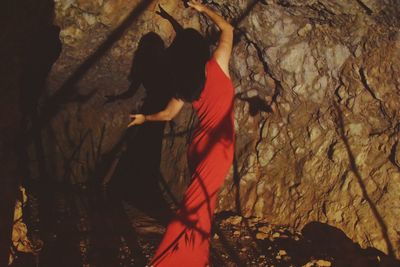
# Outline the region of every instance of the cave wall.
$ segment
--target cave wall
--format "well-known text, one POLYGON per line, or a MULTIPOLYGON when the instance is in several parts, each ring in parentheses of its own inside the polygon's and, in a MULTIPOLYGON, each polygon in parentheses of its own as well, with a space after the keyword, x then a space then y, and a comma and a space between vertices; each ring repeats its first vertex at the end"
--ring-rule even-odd
MULTIPOLYGON (((246 216, 256 216, 277 224, 286 224, 299 228, 311 221, 321 221, 339 228, 364 247, 372 246, 391 254, 399 255, 400 229, 396 219, 400 216, 399 200, 400 184, 399 106, 400 100, 400 54, 399 20, 400 8, 398 2, 386 0, 352 1, 249 1, 235 0, 231 1, 208 1, 210 5, 236 24, 236 40, 230 67, 236 92, 235 107, 235 124, 237 139, 235 162, 218 198, 217 211, 228 210, 236 211, 246 216)), ((48 91, 42 103, 45 115, 43 137, 47 143, 45 152, 49 171, 55 179, 80 183, 97 177, 103 155, 110 151, 123 135, 129 119, 127 114, 141 105, 145 93, 143 88, 130 99, 107 104, 104 96, 121 93, 129 87, 128 76, 139 38, 151 30, 161 35, 167 47, 175 35, 171 25, 155 13, 158 2, 185 27, 194 27, 204 32, 210 28, 210 21, 183 7, 180 1, 98 1, 70 0, 56 2, 56 23, 61 27, 60 38, 63 44, 62 52, 48 79, 48 91)), ((186 164, 186 146, 193 116, 190 105, 186 104, 183 110, 165 130, 162 154, 162 173, 173 193, 180 197, 189 180, 186 164)))

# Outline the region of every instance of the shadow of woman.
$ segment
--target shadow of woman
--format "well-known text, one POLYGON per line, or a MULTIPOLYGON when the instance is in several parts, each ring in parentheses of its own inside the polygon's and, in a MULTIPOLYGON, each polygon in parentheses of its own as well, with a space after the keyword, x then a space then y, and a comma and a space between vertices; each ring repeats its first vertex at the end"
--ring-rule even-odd
MULTIPOLYGON (((127 129, 125 135, 119 144, 117 145, 122 152, 119 159, 113 159, 115 167, 112 174, 107 176, 105 180, 109 187, 108 193, 111 198, 118 201, 123 199, 136 208, 156 219, 163 224, 167 223, 172 215, 169 205, 163 197, 163 194, 159 186, 159 182, 163 179, 160 172, 161 154, 163 135, 166 122, 153 122, 127 129)), ((163 109, 168 102, 171 96, 171 87, 170 85, 164 43, 160 36, 153 32, 149 32, 142 37, 136 52, 129 77, 131 84, 128 90, 122 94, 111 96, 106 96, 107 100, 106 103, 111 103, 118 100, 126 99, 133 96, 137 92, 141 84, 145 89, 146 95, 140 113, 149 114, 157 112, 163 109)))

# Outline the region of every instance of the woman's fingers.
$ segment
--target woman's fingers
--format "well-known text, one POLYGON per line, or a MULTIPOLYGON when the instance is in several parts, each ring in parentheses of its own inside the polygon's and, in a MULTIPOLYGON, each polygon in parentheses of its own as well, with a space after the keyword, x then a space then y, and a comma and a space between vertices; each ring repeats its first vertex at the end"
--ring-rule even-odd
POLYGON ((136 119, 133 119, 128 125, 127 127, 129 128, 129 127, 139 124, 136 119))
POLYGON ((131 127, 132 126, 136 125, 135 121, 132 121, 132 122, 128 124, 127 128, 131 127))
POLYGON ((145 118, 143 114, 130 114, 129 116, 132 120, 128 125, 128 127, 132 127, 131 126, 143 124, 145 120, 145 118))
POLYGON ((195 9, 200 12, 202 7, 202 3, 201 5, 200 1, 196 1, 192 0, 188 2, 187 5, 195 9))
POLYGON ((132 118, 132 120, 128 125, 127 127, 129 128, 130 127, 136 125, 136 119, 135 119, 137 114, 130 114, 129 116, 131 120, 132 118))
POLYGON ((197 3, 194 1, 188 1, 188 3, 187 4, 192 7, 196 7, 195 6, 197 3))

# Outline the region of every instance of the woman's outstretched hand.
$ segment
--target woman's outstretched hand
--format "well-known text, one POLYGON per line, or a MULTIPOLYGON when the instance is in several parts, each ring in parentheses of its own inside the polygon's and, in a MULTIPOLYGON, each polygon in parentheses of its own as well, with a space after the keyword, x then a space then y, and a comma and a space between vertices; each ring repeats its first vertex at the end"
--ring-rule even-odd
POLYGON ((133 120, 128 124, 127 128, 128 126, 128 128, 135 125, 139 125, 144 123, 146 121, 145 116, 144 114, 132 114, 128 116, 133 120))
POLYGON ((188 1, 187 5, 193 8, 199 12, 203 12, 205 7, 199 0, 192 0, 188 1))

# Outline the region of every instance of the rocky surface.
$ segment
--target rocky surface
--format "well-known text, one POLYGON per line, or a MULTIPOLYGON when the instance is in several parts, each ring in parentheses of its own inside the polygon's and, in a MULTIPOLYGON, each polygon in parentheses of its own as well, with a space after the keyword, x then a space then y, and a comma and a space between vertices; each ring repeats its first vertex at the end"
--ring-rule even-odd
MULTIPOLYGON (((247 217, 254 216, 274 225, 287 225, 298 230, 313 221, 325 223, 340 229, 350 238, 364 247, 374 247, 390 255, 400 256, 399 236, 400 148, 399 141, 400 67, 399 2, 394 0, 334 1, 316 0, 219 1, 206 1, 236 24, 236 40, 231 63, 231 72, 236 91, 235 114, 237 140, 235 162, 218 199, 217 212, 230 211, 247 217)), ((62 53, 53 67, 48 80, 48 90, 42 104, 44 152, 48 171, 55 179, 77 183, 103 178, 98 171, 104 164, 104 158, 115 146, 124 134, 129 112, 141 107, 147 91, 142 87, 129 99, 107 103, 105 96, 124 92, 131 85, 128 77, 134 53, 141 37, 149 31, 159 33, 167 47, 174 35, 171 25, 156 14, 158 2, 185 27, 193 27, 210 32, 210 22, 187 9, 178 1, 112 1, 58 0, 56 4, 56 23, 61 29, 62 53)), ((189 182, 185 158, 185 146, 193 123, 192 112, 188 104, 175 120, 165 128, 162 151, 161 172, 165 180, 164 188, 178 199, 189 182)))
MULTIPOLYGON (((82 184, 78 186, 67 186, 52 188, 55 195, 57 211, 52 218, 53 226, 48 233, 50 237, 37 256, 16 251, 13 267, 48 266, 82 266, 86 267, 97 266, 145 266, 154 254, 165 230, 164 226, 156 220, 134 207, 130 201, 113 201, 104 189, 94 187, 88 184, 82 184)), ((256 217, 246 217, 230 212, 221 212, 216 214, 211 235, 210 266, 215 267, 256 267, 260 266, 271 267, 275 266, 298 267, 358 267, 362 266, 385 267, 399 266, 400 262, 378 250, 371 247, 363 249, 339 229, 320 222, 311 222, 299 231, 287 225, 276 225, 256 217)), ((37 196, 29 194, 30 220, 38 223, 38 207, 37 196)), ((41 243, 36 224, 31 227, 31 236, 34 244, 41 243)))

